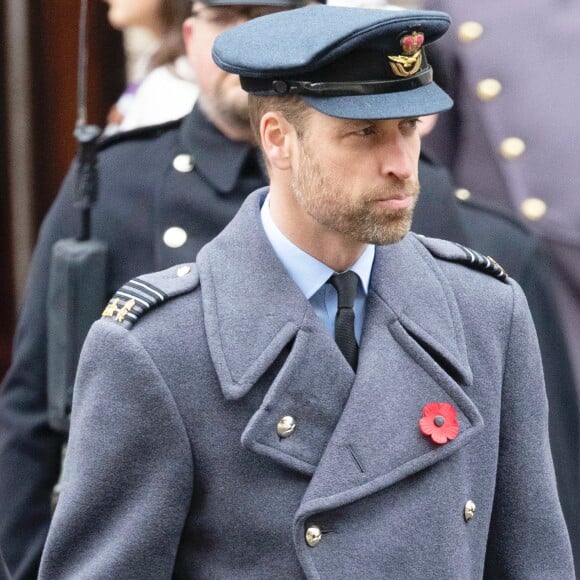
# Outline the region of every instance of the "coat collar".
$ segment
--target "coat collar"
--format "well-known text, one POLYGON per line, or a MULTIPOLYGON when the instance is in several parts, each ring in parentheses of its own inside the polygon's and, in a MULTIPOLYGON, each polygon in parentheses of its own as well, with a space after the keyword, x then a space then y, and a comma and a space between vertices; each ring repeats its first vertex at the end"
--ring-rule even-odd
POLYGON ((267 189, 251 194, 229 226, 199 253, 198 259, 206 334, 210 353, 225 398, 232 400, 243 398, 284 353, 288 353, 281 368, 267 388, 266 395, 241 436, 244 447, 300 472, 313 476, 296 518, 306 518, 309 514, 358 499, 438 461, 465 445, 482 428, 483 420, 467 394, 472 382, 459 310, 450 285, 425 247, 411 234, 397 244, 378 248, 372 273, 358 368, 356 376, 300 291, 276 257, 264 233, 258 214, 267 189), (418 423, 423 407, 431 401, 449 402, 456 408, 461 429, 457 438, 444 446, 436 446, 419 433, 418 423), (300 414, 296 434, 285 440, 276 436, 276 423, 282 416, 300 414))
POLYGON ((180 143, 182 148, 192 155, 198 173, 208 180, 214 188, 223 193, 232 191, 239 178, 245 163, 251 153, 256 152, 256 148, 243 141, 232 141, 217 129, 206 117, 197 103, 190 114, 184 119, 180 131, 180 143))
MULTIPOLYGON (((318 330, 310 305, 277 258, 262 229, 259 213, 268 189, 264 188, 249 196, 235 218, 219 236, 201 250, 198 259, 203 298, 206 329, 212 358, 226 398, 235 399, 244 396, 287 344, 295 337, 299 329, 318 330)), ((453 294, 434 260, 412 234, 396 245, 378 247, 370 287, 393 318, 398 320, 420 341, 425 342, 463 383, 471 383, 471 378, 460 317, 453 294)))
POLYGON ((267 189, 263 188, 249 196, 235 217, 222 233, 200 251, 197 262, 200 274, 206 332, 211 355, 225 398, 237 399, 245 395, 291 340, 296 336, 298 329, 305 325, 310 306, 274 253, 264 233, 259 214, 267 189))

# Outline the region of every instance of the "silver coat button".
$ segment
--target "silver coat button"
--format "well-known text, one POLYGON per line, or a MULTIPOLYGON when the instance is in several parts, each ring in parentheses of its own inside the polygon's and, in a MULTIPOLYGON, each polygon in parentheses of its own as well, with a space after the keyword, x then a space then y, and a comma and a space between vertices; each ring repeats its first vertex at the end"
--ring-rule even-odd
POLYGON ((476 509, 476 505, 472 500, 468 500, 464 508, 464 518, 466 522, 469 522, 475 515, 476 509))
POLYGON ((178 277, 183 277, 190 273, 191 269, 189 266, 182 266, 178 268, 176 273, 178 277))
POLYGON ((285 438, 289 437, 294 432, 296 427, 296 423, 295 419, 291 416, 283 416, 279 421, 277 425, 277 433, 280 437, 285 438))
POLYGON ((189 173, 194 169, 195 165, 194 158, 189 154, 179 154, 174 158, 173 162, 173 166, 175 170, 181 173, 189 173))
POLYGON ((308 546, 313 547, 317 546, 320 542, 322 538, 322 532, 318 526, 311 526, 306 530, 305 539, 308 546))
POLYGON ((174 249, 182 247, 186 243, 187 239, 187 234, 185 230, 179 227, 172 227, 167 229, 163 235, 163 243, 170 248, 174 248, 174 249))

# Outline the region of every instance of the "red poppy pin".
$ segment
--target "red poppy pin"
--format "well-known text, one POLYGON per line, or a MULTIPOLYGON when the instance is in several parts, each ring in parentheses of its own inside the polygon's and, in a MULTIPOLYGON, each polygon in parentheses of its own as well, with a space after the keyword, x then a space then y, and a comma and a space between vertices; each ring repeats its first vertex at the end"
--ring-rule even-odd
POLYGON ((457 414, 455 409, 450 403, 430 402, 423 409, 423 415, 418 423, 421 431, 425 436, 429 436, 433 442, 440 445, 456 438, 459 432, 459 425, 457 419, 457 414))

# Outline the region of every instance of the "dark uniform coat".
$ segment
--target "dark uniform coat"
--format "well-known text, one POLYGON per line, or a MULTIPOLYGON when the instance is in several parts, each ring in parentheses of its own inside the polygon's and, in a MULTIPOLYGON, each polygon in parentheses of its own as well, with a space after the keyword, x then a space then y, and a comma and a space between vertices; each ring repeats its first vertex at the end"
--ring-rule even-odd
MULTIPOLYGON (((93 235, 109 245, 108 296, 132 276, 194 259, 198 250, 230 221, 248 194, 265 183, 265 177, 257 165, 255 150, 246 144, 233 142, 220 133, 197 109, 183 121, 127 133, 104 142, 99 155, 100 196, 93 212, 93 235)), ((46 309, 50 250, 58 239, 78 236, 81 215, 73 207, 76 170, 73 166, 41 229, 34 256, 15 338, 12 365, 4 381, 0 398, 0 541, 7 561, 16 580, 35 579, 50 519, 50 499, 60 471, 63 435, 52 430, 48 423, 46 373, 46 309)))
MULTIPOLYGON (((110 294, 128 279, 139 274, 193 259, 200 248, 223 228, 233 216, 248 193, 266 181, 256 164, 255 151, 246 144, 231 142, 220 133, 197 111, 183 121, 128 133, 104 142, 99 155, 100 192, 93 219, 94 236, 107 242, 110 248, 108 282, 110 294)), ((46 295, 49 251, 56 240, 77 235, 79 216, 72 206, 75 171, 73 167, 41 230, 15 340, 12 366, 4 382, 0 400, 0 497, 11 501, 0 500, 0 543, 17 580, 35 578, 50 519, 50 498, 60 470, 63 435, 52 430, 48 424, 46 393, 46 295)), ((447 186, 441 183, 442 174, 424 164, 421 178, 438 187, 428 187, 416 211, 415 222, 428 225, 418 232, 454 239, 495 256, 484 244, 491 238, 497 241, 498 249, 505 248, 497 257, 517 277, 518 272, 533 272, 536 264, 535 241, 519 228, 505 227, 508 222, 490 217, 478 240, 458 237, 465 228, 455 202, 448 200, 447 186), (440 226, 440 232, 427 229, 440 226)), ((550 319, 543 311, 533 312, 543 344, 558 344, 557 330, 552 330, 550 319)), ((525 293, 544 293, 543 284, 530 274, 523 281, 525 293)), ((566 430, 558 446, 561 453, 568 453, 570 439, 566 430)), ((563 407, 574 415, 575 406, 568 401, 563 407)), ((473 214, 489 215, 474 206, 473 214)), ((560 383, 560 376, 552 382, 549 375, 548 385, 560 383)), ((559 374, 567 366, 558 364, 559 374)))
POLYGON ((423 0, 424 7, 449 12, 453 23, 449 33, 436 45, 438 70, 446 73, 443 85, 455 100, 454 110, 441 115, 437 127, 425 141, 427 148, 449 166, 459 187, 468 189, 475 198, 487 204, 523 218, 540 237, 553 258, 552 268, 556 301, 564 328, 575 374, 577 390, 580 394, 580 205, 578 169, 578 152, 580 148, 580 119, 577 100, 579 78, 575 71, 580 58, 580 4, 574 1, 538 0, 532 4, 523 0, 504 1, 500 0, 479 1, 423 0))
POLYGON ((259 210, 265 191, 250 196, 232 223, 198 254, 199 287, 195 273, 177 267, 137 283, 137 296, 180 294, 139 317, 108 317, 95 324, 85 344, 78 375, 63 486, 44 553, 40 579, 141 578, 334 579, 338 578, 399 579, 449 578, 573 579, 572 555, 557 495, 547 436, 547 411, 537 339, 524 296, 517 283, 457 263, 462 254, 454 244, 409 236, 397 244, 376 249, 356 375, 274 253, 261 227, 259 210), (423 407, 433 401, 449 403, 456 409, 460 428, 457 438, 438 446, 418 430, 423 407), (279 438, 276 424, 285 416, 293 416, 297 427, 289 437, 279 438), (315 529, 322 531, 320 542, 310 546, 304 538, 315 529), (471 500, 474 518, 464 508, 471 500))

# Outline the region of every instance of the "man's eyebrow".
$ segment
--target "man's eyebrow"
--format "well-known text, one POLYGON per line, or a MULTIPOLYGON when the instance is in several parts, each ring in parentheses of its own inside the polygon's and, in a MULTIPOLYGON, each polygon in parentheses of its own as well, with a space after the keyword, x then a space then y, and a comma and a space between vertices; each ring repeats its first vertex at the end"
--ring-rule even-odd
POLYGON ((376 123, 376 121, 375 120, 367 119, 343 119, 344 122, 347 127, 358 128, 362 126, 376 123))

